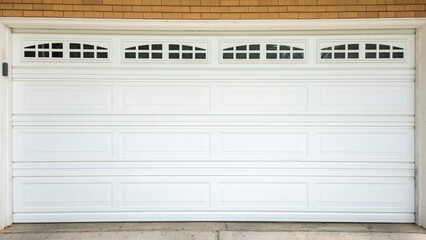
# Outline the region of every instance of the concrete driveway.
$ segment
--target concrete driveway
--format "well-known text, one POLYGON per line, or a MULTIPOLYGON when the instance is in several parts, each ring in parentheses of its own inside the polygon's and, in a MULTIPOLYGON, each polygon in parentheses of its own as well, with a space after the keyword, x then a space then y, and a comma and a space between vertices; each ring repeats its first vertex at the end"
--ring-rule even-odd
POLYGON ((0 240, 123 240, 235 240, 333 240, 426 240, 426 230, 413 224, 368 224, 316 223, 267 223, 219 222, 155 222, 153 223, 82 223, 60 224, 15 224, 5 229, 0 232, 0 240))

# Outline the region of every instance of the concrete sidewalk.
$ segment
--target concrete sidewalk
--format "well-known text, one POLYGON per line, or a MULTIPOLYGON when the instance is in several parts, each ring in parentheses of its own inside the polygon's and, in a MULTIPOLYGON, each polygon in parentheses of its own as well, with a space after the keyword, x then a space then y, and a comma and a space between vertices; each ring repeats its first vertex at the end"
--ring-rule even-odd
POLYGON ((81 223, 59 224, 15 224, 5 229, 0 232, 0 240, 123 240, 239 240, 343 240, 426 240, 426 230, 413 224, 365 224, 351 223, 347 224, 339 223, 255 223, 233 222, 155 222, 153 223, 81 223))

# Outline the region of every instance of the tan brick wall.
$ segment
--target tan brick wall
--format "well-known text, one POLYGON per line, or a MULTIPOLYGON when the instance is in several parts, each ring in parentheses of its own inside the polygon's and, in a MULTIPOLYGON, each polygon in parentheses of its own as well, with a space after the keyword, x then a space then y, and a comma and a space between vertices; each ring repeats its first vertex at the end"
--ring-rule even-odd
POLYGON ((0 16, 15 17, 44 17, 87 18, 116 18, 139 19, 289 19, 364 18, 399 18, 426 17, 426 0, 0 0, 0 16))

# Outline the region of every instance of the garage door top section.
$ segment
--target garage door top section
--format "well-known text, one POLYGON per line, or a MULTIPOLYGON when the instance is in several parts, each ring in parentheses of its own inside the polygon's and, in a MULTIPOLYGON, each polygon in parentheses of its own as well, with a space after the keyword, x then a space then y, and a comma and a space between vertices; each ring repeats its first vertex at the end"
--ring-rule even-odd
POLYGON ((38 35, 18 34, 14 36, 15 50, 20 56, 15 58, 15 66, 53 65, 60 66, 95 66, 104 65, 110 67, 154 67, 160 64, 175 68, 195 67, 212 69, 217 68, 253 67, 292 68, 318 67, 323 68, 331 68, 335 62, 341 67, 369 67, 371 62, 386 67, 396 66, 409 68, 414 66, 414 35, 376 35, 292 36, 203 36, 138 36, 92 35, 79 36, 71 35, 56 35, 42 34, 38 35))
POLYGON ((229 114, 301 114, 318 115, 377 114, 407 115, 411 118, 414 113, 414 103, 411 95, 415 73, 414 68, 414 35, 348 35, 294 36, 144 36, 41 34, 15 34, 14 41, 15 54, 13 77, 16 82, 15 93, 26 98, 14 100, 14 114, 194 114, 191 120, 200 120, 200 114, 218 115, 229 114), (85 90, 80 92, 81 82, 85 82, 85 90), (345 85, 336 86, 337 81, 345 85))

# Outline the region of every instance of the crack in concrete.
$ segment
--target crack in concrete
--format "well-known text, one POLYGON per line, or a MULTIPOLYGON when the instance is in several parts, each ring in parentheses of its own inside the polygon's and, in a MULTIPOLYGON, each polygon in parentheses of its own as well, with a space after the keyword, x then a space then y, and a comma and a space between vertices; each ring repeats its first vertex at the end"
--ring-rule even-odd
POLYGON ((118 231, 122 231, 123 226, 127 223, 122 223, 119 228, 118 231))

